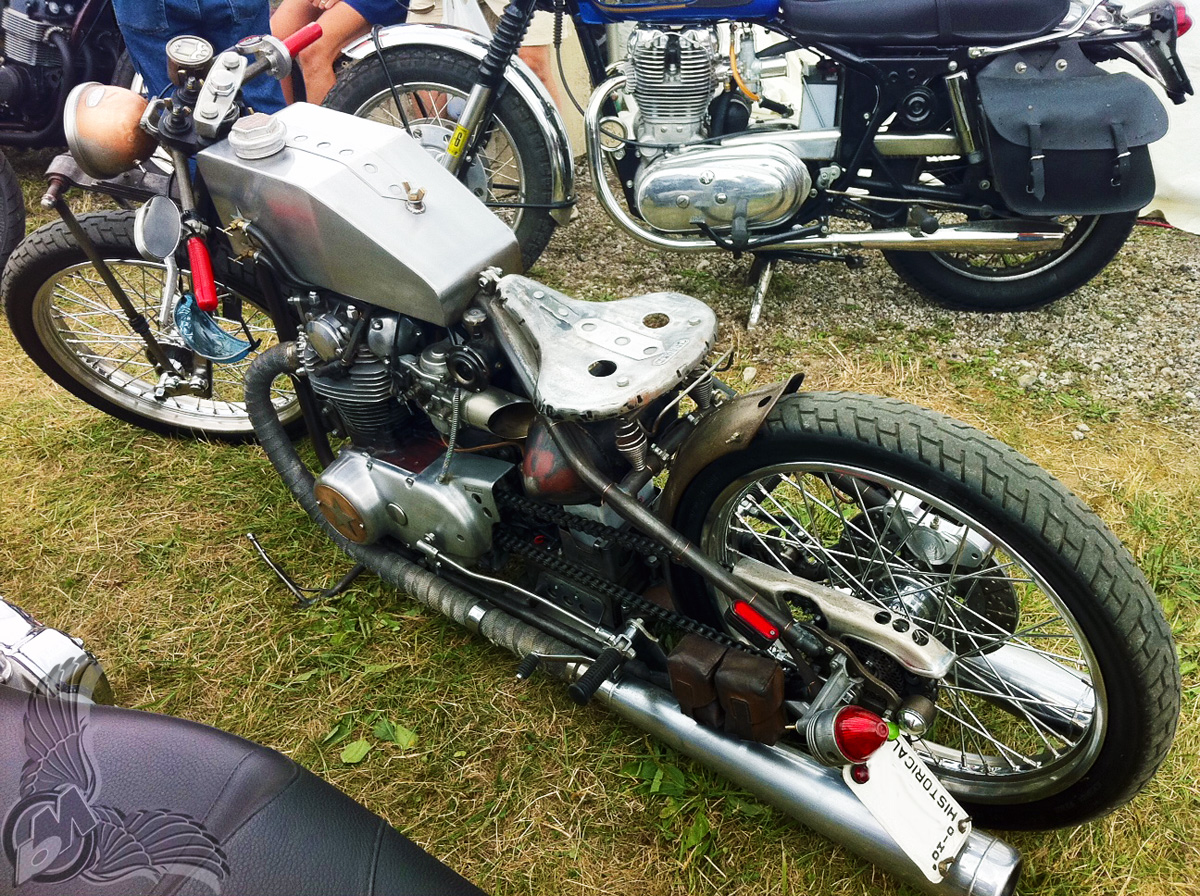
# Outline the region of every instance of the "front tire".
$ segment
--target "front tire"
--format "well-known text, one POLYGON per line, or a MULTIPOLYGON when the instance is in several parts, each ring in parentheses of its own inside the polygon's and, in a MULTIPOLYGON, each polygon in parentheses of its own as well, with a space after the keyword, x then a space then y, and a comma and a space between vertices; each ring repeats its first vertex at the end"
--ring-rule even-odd
POLYGON ((7 158, 0 153, 0 269, 3 268, 14 249, 25 235, 26 217, 24 198, 19 179, 7 158))
MULTIPOLYGON (((376 54, 343 69, 323 105, 343 112, 400 127, 405 119, 424 148, 440 161, 457 124, 457 118, 475 81, 479 65, 475 60, 454 52, 431 47, 413 46, 385 50, 386 69, 376 54), (404 116, 399 114, 390 84, 394 82, 404 116)), ((546 206, 552 201, 551 156, 532 113, 512 91, 504 91, 496 105, 492 128, 477 157, 459 177, 484 203, 495 203, 493 210, 515 231, 526 270, 531 267, 548 244, 556 224, 546 206), (526 204, 539 207, 512 208, 503 206, 526 204)))
MULTIPOLYGON (((949 418, 895 401, 858 395, 809 393, 782 398, 749 448, 716 461, 691 482, 675 514, 675 527, 727 567, 746 555, 847 592, 934 635, 959 656, 949 675, 937 682, 917 681, 872 647, 859 656, 900 691, 924 692, 937 703, 933 722, 916 744, 936 773, 982 825, 1008 829, 1039 829, 1075 824, 1099 816, 1131 799, 1154 773, 1168 752, 1180 711, 1180 675, 1169 628, 1151 588, 1124 547, 1090 510, 1043 470, 1002 443, 949 418)), ((714 619, 726 600, 687 572, 678 572, 678 592, 707 595, 714 619)))
MULTIPOLYGON (((254 438, 243 400, 242 376, 256 352, 236 364, 212 364, 211 394, 154 398, 160 375, 146 351, 144 342, 131 330, 119 305, 61 220, 35 230, 13 253, 0 286, 9 323, 22 349, 53 380, 79 398, 107 414, 153 432, 237 442, 254 438)), ((181 340, 159 327, 158 320, 166 267, 158 262, 147 262, 139 256, 133 241, 133 211, 107 211, 79 216, 79 222, 137 309, 146 317, 157 340, 169 346, 181 346, 181 340)), ((256 289, 236 266, 215 252, 213 260, 219 298, 231 295, 244 299, 241 310, 252 335, 266 348, 276 341, 271 318, 255 303, 256 289)), ((293 393, 280 391, 275 398, 280 415, 298 433, 300 410, 293 393)), ((191 290, 185 251, 179 258, 181 292, 191 290)), ((244 337, 235 321, 213 318, 231 332, 244 337)))

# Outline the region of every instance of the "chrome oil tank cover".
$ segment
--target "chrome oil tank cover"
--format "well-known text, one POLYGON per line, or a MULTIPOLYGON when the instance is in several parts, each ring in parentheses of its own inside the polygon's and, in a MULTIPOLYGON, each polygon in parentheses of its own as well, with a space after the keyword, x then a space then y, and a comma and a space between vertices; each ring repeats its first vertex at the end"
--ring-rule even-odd
POLYGON ((268 114, 257 112, 238 120, 233 126, 228 137, 230 145, 239 159, 254 160, 268 157, 283 150, 286 144, 286 127, 280 119, 268 114))
POLYGON ((512 274, 499 280, 496 310, 501 341, 519 343, 507 355, 519 366, 523 359, 537 359, 519 374, 534 385, 534 402, 540 414, 553 419, 591 421, 616 417, 637 409, 679 386, 708 355, 716 339, 717 323, 714 312, 701 301, 679 293, 655 293, 608 302, 578 301, 528 278, 512 274))

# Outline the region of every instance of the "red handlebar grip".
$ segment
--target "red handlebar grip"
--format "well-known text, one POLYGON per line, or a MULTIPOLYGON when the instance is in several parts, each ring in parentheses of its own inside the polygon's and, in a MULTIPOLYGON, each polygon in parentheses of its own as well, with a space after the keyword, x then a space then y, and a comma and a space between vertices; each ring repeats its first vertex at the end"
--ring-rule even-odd
POLYGON ((320 24, 313 22, 301 28, 283 41, 290 55, 294 58, 301 51, 319 39, 323 35, 323 30, 320 24))
POLYGON ((218 303, 214 277, 209 252, 203 239, 197 236, 193 236, 188 239, 187 245, 190 264, 193 290, 198 307, 206 313, 211 314, 216 311, 218 303))

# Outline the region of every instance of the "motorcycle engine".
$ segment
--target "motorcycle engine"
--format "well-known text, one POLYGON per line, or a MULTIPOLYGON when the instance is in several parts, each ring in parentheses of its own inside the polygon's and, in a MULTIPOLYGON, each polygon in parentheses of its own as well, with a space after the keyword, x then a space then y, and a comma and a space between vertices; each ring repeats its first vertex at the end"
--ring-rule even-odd
MULTIPOLYGON (((59 0, 9 0, 0 14, 0 30, 3 34, 3 63, 0 67, 0 117, 7 119, 23 119, 40 124, 46 120, 48 111, 62 102, 58 93, 63 77, 63 58, 52 34, 69 35, 84 3, 59 0)), ((77 70, 73 77, 83 80, 98 80, 108 84, 121 50, 120 38, 110 13, 103 11, 84 40, 81 57, 75 60, 77 70)))
MULTIPOLYGON (((729 145, 702 142, 728 132, 732 121, 749 122, 749 103, 739 91, 723 89, 731 70, 720 58, 718 35, 713 28, 661 29, 642 26, 630 35, 626 65, 627 89, 637 110, 633 125, 640 162, 633 184, 633 201, 641 217, 656 230, 675 233, 694 232, 702 225, 716 232, 739 233, 775 226, 792 217, 808 198, 813 182, 804 161, 772 141, 770 132, 729 145), (730 108, 744 105, 744 115, 732 114, 730 108)), ((750 53, 748 63, 738 63, 752 70, 757 64, 750 53)))
POLYGON ((420 324, 405 315, 375 312, 368 321, 354 306, 340 305, 307 317, 301 362, 328 428, 347 439, 335 459, 317 478, 313 492, 327 521, 349 540, 367 545, 389 536, 411 546, 426 539, 443 552, 468 561, 481 556, 491 548, 492 530, 500 515, 492 491, 515 465, 483 454, 457 453, 446 467, 447 443, 456 441, 460 448, 473 432, 484 429, 490 441, 522 435, 533 415, 529 403, 486 383, 487 347, 445 341, 428 345, 420 324))

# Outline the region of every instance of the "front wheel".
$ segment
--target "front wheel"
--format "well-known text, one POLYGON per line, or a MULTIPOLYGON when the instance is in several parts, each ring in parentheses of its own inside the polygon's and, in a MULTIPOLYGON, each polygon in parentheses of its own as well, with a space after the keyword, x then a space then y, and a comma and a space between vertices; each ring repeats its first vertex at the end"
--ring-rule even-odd
POLYGON ((1136 213, 1116 213, 1096 216, 1067 217, 1054 222, 1063 225, 1067 233, 1062 247, 1053 251, 973 253, 885 251, 885 259, 905 283, 927 298, 952 309, 985 312, 1007 312, 1029 310, 1048 304, 1077 290, 1099 274, 1112 260, 1128 238, 1136 220, 1136 213))
MULTIPOLYGON (((165 264, 142 260, 134 246, 132 211, 109 211, 79 216, 79 221, 135 307, 147 319, 157 340, 183 364, 194 369, 198 379, 194 387, 177 387, 157 396, 162 373, 148 355, 144 342, 131 329, 116 300, 62 222, 51 223, 33 232, 13 253, 0 286, 9 323, 21 347, 44 372, 64 388, 102 412, 154 432, 235 441, 254 438, 243 400, 243 373, 255 355, 234 364, 199 365, 170 325, 161 328, 159 319, 167 271, 165 264)), ((237 306, 251 336, 265 349, 276 341, 271 319, 254 301, 255 289, 229 260, 214 254, 213 260, 221 306, 232 317, 237 306)), ((297 432, 301 414, 294 393, 280 390, 275 399, 281 417, 297 432)), ((181 251, 178 294, 191 290, 185 253, 181 251)), ((217 323, 235 335, 246 337, 238 321, 216 317, 217 323)))
MULTIPOLYGON (((412 46, 387 49, 382 60, 375 54, 343 69, 323 105, 336 110, 399 127, 407 122, 414 138, 439 161, 443 158, 477 75, 479 63, 465 55, 433 47, 412 46)), ((552 197, 550 148, 542 137, 535 116, 512 90, 502 92, 496 105, 492 125, 477 156, 459 174, 464 183, 515 231, 525 268, 530 268, 548 244, 556 225, 548 207, 552 197)))
MULTIPOLYGON (((688 487, 675 515, 676 528, 728 568, 746 556, 853 595, 906 626, 920 626, 958 655, 950 673, 938 681, 917 678, 870 644, 846 640, 865 665, 903 698, 918 695, 934 702, 930 723, 915 743, 929 765, 982 825, 1009 829, 1037 829, 1077 824, 1129 801, 1154 773, 1170 748, 1180 710, 1180 677, 1170 632, 1159 603, 1128 552, 1092 512, 1047 473, 1002 443, 949 418, 892 400, 857 395, 810 393, 781 399, 749 448, 710 464, 688 487)), ((685 572, 675 580, 679 594, 706 594, 708 618, 718 619, 726 599, 685 572)))

